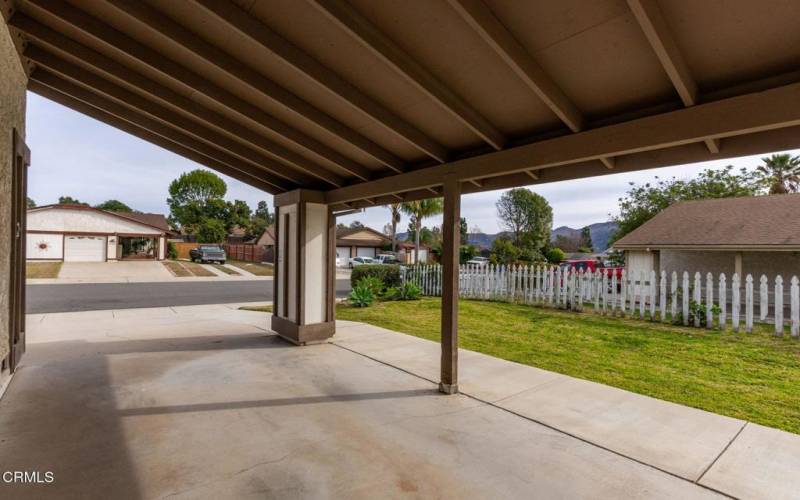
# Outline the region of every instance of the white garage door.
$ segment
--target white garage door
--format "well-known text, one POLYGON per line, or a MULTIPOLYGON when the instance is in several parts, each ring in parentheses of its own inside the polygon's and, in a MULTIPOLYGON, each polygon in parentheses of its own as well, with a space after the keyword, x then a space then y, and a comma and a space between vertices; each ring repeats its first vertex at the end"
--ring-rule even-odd
POLYGON ((105 256, 106 246, 106 238, 99 236, 81 236, 72 235, 65 236, 64 261, 79 262, 102 262, 106 260, 105 256))
POLYGON ((356 247, 356 252, 357 256, 363 256, 373 258, 376 256, 376 249, 373 247, 356 247))
POLYGON ((350 247, 336 247, 337 256, 340 260, 340 266, 346 266, 349 264, 350 254, 350 247))

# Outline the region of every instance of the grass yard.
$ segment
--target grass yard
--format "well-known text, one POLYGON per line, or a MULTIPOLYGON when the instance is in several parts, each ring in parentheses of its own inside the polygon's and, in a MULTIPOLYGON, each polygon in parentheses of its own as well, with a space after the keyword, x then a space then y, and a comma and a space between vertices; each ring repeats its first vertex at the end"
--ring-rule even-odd
POLYGON ((63 262, 28 262, 26 265, 26 279, 34 279, 57 278, 63 262))
POLYGON ((175 277, 191 277, 195 276, 202 277, 215 277, 218 275, 198 264, 191 262, 169 261, 164 261, 163 264, 175 277))
MULTIPOLYGON (((601 316, 591 313, 575 313, 513 304, 462 300, 460 304, 459 337, 461 347, 516 362, 617 387, 634 392, 750 421, 800 434, 800 339, 774 337, 764 329, 752 334, 713 331, 601 316)), ((428 339, 438 341, 440 326, 440 299, 425 298, 419 301, 378 303, 368 308, 356 308, 341 304, 337 306, 337 318, 363 322, 428 339)))
POLYGON ((226 274, 231 275, 241 275, 241 273, 240 273, 235 270, 223 265, 217 264, 211 264, 214 268, 226 274))
POLYGON ((232 265, 238 268, 249 272, 257 276, 273 276, 273 267, 265 264, 242 261, 228 260, 227 263, 232 265))

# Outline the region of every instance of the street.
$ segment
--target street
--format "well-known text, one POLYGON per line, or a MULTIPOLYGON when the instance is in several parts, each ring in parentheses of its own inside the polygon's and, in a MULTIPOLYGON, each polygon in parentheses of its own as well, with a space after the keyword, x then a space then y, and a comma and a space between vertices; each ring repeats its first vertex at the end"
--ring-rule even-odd
MULTIPOLYGON (((72 284, 40 284, 27 286, 27 303, 26 312, 30 314, 97 310, 176 306, 263 301, 267 302, 272 300, 272 281, 237 281, 219 282, 203 281, 190 283, 161 282, 157 283, 72 284)), ((337 283, 337 297, 344 297, 350 290, 349 280, 339 279, 337 283)))

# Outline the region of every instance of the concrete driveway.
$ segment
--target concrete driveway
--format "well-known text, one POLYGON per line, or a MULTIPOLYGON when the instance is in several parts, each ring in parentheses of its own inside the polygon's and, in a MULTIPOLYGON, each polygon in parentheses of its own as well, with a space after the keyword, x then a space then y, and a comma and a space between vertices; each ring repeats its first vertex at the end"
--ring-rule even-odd
POLYGON ((162 263, 157 261, 118 261, 116 262, 67 262, 63 263, 58 279, 59 281, 82 282, 114 282, 137 281, 164 281, 172 278, 172 276, 162 263))
POLYGON ((800 489, 798 436, 462 350, 462 395, 440 396, 433 381, 439 353, 435 343, 356 323, 342 322, 332 343, 299 348, 287 344, 266 330, 268 315, 218 305, 28 315, 29 350, 0 404, 0 462, 6 470, 54 472, 53 484, 0 485, 1 498, 581 498, 718 498, 720 493, 739 498, 792 498, 800 489))

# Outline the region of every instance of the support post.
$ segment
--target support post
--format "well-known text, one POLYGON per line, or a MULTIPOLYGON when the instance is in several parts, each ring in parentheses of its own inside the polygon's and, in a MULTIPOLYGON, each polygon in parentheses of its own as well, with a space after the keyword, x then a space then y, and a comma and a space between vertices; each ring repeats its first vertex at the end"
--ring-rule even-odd
POLYGON ((454 177, 447 177, 444 183, 444 212, 442 230, 443 234, 442 259, 443 268, 441 314, 441 376, 439 388, 440 392, 447 394, 454 394, 458 392, 458 299, 460 231, 460 203, 461 189, 460 182, 454 177))
POLYGON ((296 190, 275 196, 275 208, 277 224, 275 247, 277 251, 275 266, 273 312, 270 326, 279 336, 298 345, 321 342, 335 334, 333 303, 335 299, 335 264, 335 220, 324 200, 324 193, 310 190, 296 190))
POLYGON ((743 270, 742 261, 742 252, 736 252, 735 255, 734 267, 734 271, 739 277, 741 281, 742 279, 742 282, 744 278, 742 275, 743 270))

